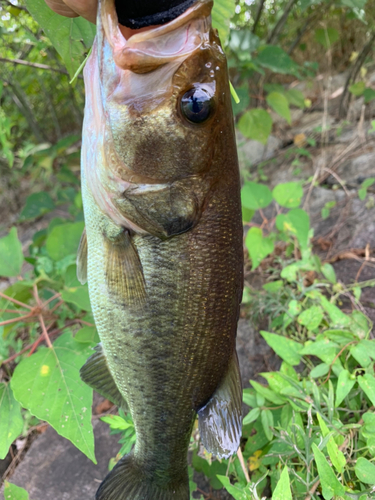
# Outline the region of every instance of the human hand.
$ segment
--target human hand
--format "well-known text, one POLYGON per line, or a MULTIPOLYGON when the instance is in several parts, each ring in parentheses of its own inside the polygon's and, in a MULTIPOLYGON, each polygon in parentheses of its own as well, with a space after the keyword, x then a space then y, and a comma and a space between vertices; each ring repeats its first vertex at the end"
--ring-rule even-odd
POLYGON ((68 17, 74 17, 81 16, 93 23, 97 22, 96 21, 97 5, 97 0, 45 0, 46 4, 55 12, 63 16, 68 17))

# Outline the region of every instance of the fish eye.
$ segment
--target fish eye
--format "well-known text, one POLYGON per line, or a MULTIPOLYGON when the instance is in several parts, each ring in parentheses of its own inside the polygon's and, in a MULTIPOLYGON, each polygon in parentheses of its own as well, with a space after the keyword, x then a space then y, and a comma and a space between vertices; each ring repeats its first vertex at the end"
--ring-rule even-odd
POLYGON ((184 94, 181 99, 181 109, 182 113, 189 121, 197 124, 202 123, 208 119, 210 115, 213 108, 213 97, 206 89, 199 87, 193 87, 184 94))

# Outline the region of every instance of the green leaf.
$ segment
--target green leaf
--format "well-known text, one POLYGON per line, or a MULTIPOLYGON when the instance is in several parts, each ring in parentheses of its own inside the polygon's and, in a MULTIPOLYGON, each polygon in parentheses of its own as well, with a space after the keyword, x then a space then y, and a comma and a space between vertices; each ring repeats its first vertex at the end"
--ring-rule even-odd
POLYGON ((285 361, 290 365, 294 366, 299 364, 301 360, 300 352, 302 349, 302 345, 292 340, 285 337, 264 331, 261 331, 260 333, 270 347, 285 361))
POLYGON ((336 391, 335 407, 339 407, 341 403, 349 393, 353 387, 356 382, 356 379, 352 379, 348 370, 344 369, 340 372, 338 379, 336 391))
POLYGON ((271 428, 274 424, 273 419, 273 415, 271 410, 262 410, 261 413, 261 420, 264 432, 266 436, 269 441, 273 439, 273 434, 271 428))
POLYGON ((0 423, 1 421, 0 430, 0 459, 4 459, 7 454, 12 443, 21 433, 23 429, 23 420, 21 414, 21 408, 19 404, 15 399, 13 393, 9 384, 0 383, 0 423))
POLYGON ((243 187, 241 191, 241 199, 242 205, 248 209, 252 210, 256 210, 267 207, 272 201, 272 194, 270 190, 266 185, 254 182, 246 182, 243 187))
POLYGON ((255 213, 255 210, 252 210, 242 205, 242 219, 244 223, 246 223, 250 222, 253 217, 255 213))
POLYGON ((326 263, 321 267, 321 271, 325 278, 333 284, 336 284, 337 282, 335 271, 332 265, 328 263, 326 263))
POLYGON ((29 496, 27 492, 27 491, 22 488, 10 483, 6 481, 5 480, 4 495, 4 499, 7 500, 29 500, 29 496))
POLYGON ((100 342, 100 340, 99 336, 95 327, 85 326, 79 330, 76 334, 74 338, 76 342, 85 343, 96 344, 100 342))
MULTIPOLYGON (((327 450, 332 463, 338 472, 341 474, 346 463, 345 457, 343 453, 339 450, 337 445, 332 435, 327 443, 327 450)), ((319 413, 317 413, 318 422, 322 432, 323 437, 329 436, 330 432, 326 424, 323 419, 319 413)))
POLYGON ((289 182, 287 183, 281 183, 275 186, 272 192, 273 197, 279 205, 288 208, 295 208, 299 206, 301 202, 303 195, 303 190, 299 182, 289 182))
POLYGON ((302 92, 296 89, 290 89, 284 92, 284 93, 290 105, 293 105, 302 109, 306 108, 305 107, 305 100, 304 96, 302 92))
POLYGON ((254 408, 244 417, 243 421, 243 425, 247 425, 255 421, 259 417, 260 413, 260 408, 254 408))
POLYGON ((322 339, 313 342, 308 340, 303 348, 300 352, 300 354, 305 355, 313 355, 319 357, 323 361, 328 364, 332 363, 336 355, 338 350, 338 345, 331 341, 327 338, 322 339))
POLYGON ((287 465, 285 466, 280 476, 280 478, 277 484, 272 496, 272 500, 292 500, 292 496, 291 491, 287 465))
POLYGON ((255 108, 257 109, 252 109, 244 113, 241 117, 238 123, 238 127, 240 131, 245 137, 261 142, 262 144, 266 144, 272 129, 272 119, 269 113, 265 110, 260 108, 255 108))
MULTIPOLYGON (((249 498, 248 497, 244 491, 236 486, 232 485, 228 477, 223 475, 217 475, 217 477, 223 486, 228 492, 235 500, 246 500, 249 498)), ((236 483, 237 485, 240 483, 236 483)))
POLYGON ((313 378, 318 378, 324 376, 328 373, 329 369, 329 365, 326 363, 321 363, 311 370, 310 375, 313 378))
POLYGON ((46 248, 48 253, 53 260, 58 261, 68 256, 69 255, 76 254, 84 227, 84 222, 77 222, 75 223, 69 223, 55 226, 49 234, 46 241, 46 248))
POLYGON ((228 38, 230 26, 230 19, 234 16, 235 12, 235 0, 215 0, 212 11, 212 26, 218 30, 221 41, 224 46, 228 38))
POLYGON ((85 311, 91 311, 91 307, 90 302, 87 285, 86 286, 82 286, 75 288, 71 288, 68 290, 63 290, 61 293, 61 298, 65 301, 69 303, 73 303, 81 309, 85 311))
POLYGON ((20 215, 20 221, 25 222, 23 221, 32 220, 53 210, 55 207, 54 203, 49 193, 45 192, 41 192, 37 193, 34 193, 27 197, 25 205, 20 215))
POLYGON ((276 405, 279 405, 285 403, 285 399, 276 394, 275 392, 264 386, 255 381, 251 380, 250 382, 251 384, 258 393, 266 399, 276 405))
POLYGON ((315 32, 315 38, 318 43, 319 43, 326 49, 330 48, 332 44, 338 40, 339 38, 339 34, 337 30, 333 28, 329 28, 323 29, 317 29, 315 32))
POLYGON ((358 97, 359 96, 363 95, 363 94, 365 90, 365 82, 361 81, 360 81, 349 86, 349 90, 353 95, 358 97))
POLYGON ((367 104, 373 100, 375 99, 375 90, 374 90, 370 88, 366 88, 363 93, 364 97, 364 101, 366 105, 367 104))
POLYGON ((266 96, 266 100, 269 106, 278 114, 283 118, 290 124, 291 122, 291 117, 288 100, 284 95, 279 92, 272 92, 266 96))
POLYGON ((334 473, 331 467, 323 454, 314 443, 312 446, 313 451, 315 460, 317 466, 322 488, 322 493, 325 500, 330 500, 335 495, 339 496, 343 496, 345 492, 344 486, 339 482, 334 473))
POLYGON ((340 327, 350 327, 352 322, 349 316, 344 313, 336 306, 327 300, 327 298, 323 296, 320 297, 320 302, 323 308, 329 315, 332 322, 331 326, 340 327))
POLYGON ((20 404, 38 418, 46 421, 61 435, 69 440, 95 463, 93 431, 91 421, 92 391, 80 378, 79 370, 92 352, 88 345, 77 343, 69 332, 60 336, 54 343, 52 348, 42 348, 30 357, 23 359, 16 368, 11 381, 11 385, 15 397, 20 404))
POLYGON ((322 309, 318 306, 311 306, 311 307, 302 312, 298 317, 298 323, 304 326, 309 330, 315 330, 320 324, 323 318, 323 313, 322 309))
POLYGON ((25 0, 27 9, 49 38, 56 49, 62 58, 71 77, 73 76, 83 60, 87 51, 92 45, 96 30, 95 26, 81 17, 73 18, 74 19, 61 16, 55 13, 45 4, 44 0, 25 0))
POLYGON ((367 484, 375 484, 375 466, 373 463, 362 457, 359 457, 356 463, 355 468, 355 472, 358 479, 363 482, 367 484))
POLYGON ((360 388, 362 389, 367 396, 371 402, 374 407, 375 405, 375 380, 374 376, 368 373, 366 373, 366 374, 357 378, 360 388))
POLYGON ((351 355, 355 358, 358 363, 364 368, 368 367, 371 363, 371 358, 370 358, 367 346, 365 342, 360 341, 359 343, 351 347, 350 350, 351 355))
POLYGON ((269 237, 263 237, 261 228, 251 227, 247 234, 245 242, 247 248, 249 252, 252 263, 252 270, 258 267, 262 260, 274 251, 274 244, 273 240, 269 237))
POLYGON ((16 276, 20 274, 24 258, 23 257, 22 247, 21 243, 18 238, 17 234, 17 230, 14 226, 10 231, 8 235, 0 239, 0 276, 5 277, 11 277, 16 276))
POLYGON ((279 46, 267 45, 264 49, 260 51, 258 56, 255 61, 262 66, 271 70, 276 73, 298 75, 299 66, 295 63, 287 53, 279 46))
POLYGON ((309 227, 310 222, 308 214, 304 210, 297 208, 291 210, 286 214, 279 214, 276 218, 276 227, 281 231, 288 233, 290 233, 296 237, 302 250, 306 249, 308 245, 309 227))

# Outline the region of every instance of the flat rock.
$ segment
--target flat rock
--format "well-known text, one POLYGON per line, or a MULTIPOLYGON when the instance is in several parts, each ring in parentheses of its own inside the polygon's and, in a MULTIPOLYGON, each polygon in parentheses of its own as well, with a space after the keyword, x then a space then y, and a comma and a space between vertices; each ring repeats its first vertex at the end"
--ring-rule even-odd
MULTIPOLYGON (((94 464, 73 445, 67 440, 56 433, 51 427, 35 441, 9 481, 28 490, 30 500, 93 500, 98 486, 107 473, 109 460, 116 455, 120 447, 117 435, 109 436, 109 426, 99 420, 94 420, 95 450, 98 465, 94 464)), ((0 500, 4 500, 3 490, 0 490, 0 500)))

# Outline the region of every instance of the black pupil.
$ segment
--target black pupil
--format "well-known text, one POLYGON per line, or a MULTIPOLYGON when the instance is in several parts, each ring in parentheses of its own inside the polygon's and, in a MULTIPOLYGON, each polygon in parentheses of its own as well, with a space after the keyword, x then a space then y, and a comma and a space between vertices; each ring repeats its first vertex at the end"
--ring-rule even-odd
POLYGON ((181 105, 182 111, 186 118, 190 121, 194 123, 201 123, 209 117, 212 105, 212 99, 208 92, 201 88, 193 88, 184 94, 181 101, 181 105))

